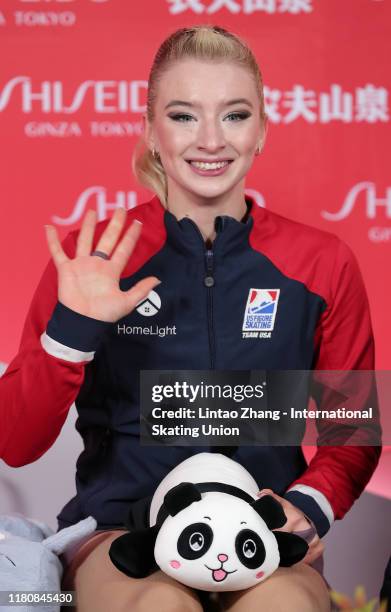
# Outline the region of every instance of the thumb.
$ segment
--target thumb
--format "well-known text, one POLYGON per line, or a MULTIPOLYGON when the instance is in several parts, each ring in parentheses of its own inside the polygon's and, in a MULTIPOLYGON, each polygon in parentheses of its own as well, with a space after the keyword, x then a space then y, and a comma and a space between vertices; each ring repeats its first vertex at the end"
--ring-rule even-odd
POLYGON ((137 282, 131 289, 123 293, 126 300, 128 312, 131 312, 140 302, 146 298, 151 291, 161 283, 159 279, 155 277, 148 277, 137 282))

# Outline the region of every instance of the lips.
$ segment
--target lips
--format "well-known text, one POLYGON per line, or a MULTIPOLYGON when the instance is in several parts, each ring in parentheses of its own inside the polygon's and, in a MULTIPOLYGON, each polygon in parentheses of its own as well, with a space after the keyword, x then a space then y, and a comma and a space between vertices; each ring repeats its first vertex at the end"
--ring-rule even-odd
POLYGON ((203 176, 209 177, 218 176, 225 173, 229 167, 232 160, 231 161, 227 160, 218 162, 214 162, 218 165, 214 166, 208 165, 213 162, 203 162, 193 160, 189 160, 188 163, 192 171, 198 175, 203 176))
POLYGON ((234 160, 227 158, 223 158, 221 159, 188 159, 184 161, 187 161, 188 163, 195 162, 210 163, 229 162, 233 161, 234 160))
POLYGON ((224 167, 230 164, 233 160, 227 159, 224 159, 220 160, 185 160, 193 167, 201 168, 205 169, 206 167, 211 168, 209 167, 214 166, 218 168, 224 167))

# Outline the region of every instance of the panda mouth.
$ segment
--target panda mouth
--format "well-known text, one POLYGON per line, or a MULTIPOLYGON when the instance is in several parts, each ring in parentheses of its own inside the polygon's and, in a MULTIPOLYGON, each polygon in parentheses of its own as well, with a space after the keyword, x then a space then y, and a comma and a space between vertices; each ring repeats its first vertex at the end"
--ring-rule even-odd
POLYGON ((223 564, 218 568, 216 569, 208 567, 205 563, 205 567, 212 572, 213 581, 220 582, 226 579, 228 575, 233 573, 237 571, 237 570, 228 571, 223 568, 223 564))

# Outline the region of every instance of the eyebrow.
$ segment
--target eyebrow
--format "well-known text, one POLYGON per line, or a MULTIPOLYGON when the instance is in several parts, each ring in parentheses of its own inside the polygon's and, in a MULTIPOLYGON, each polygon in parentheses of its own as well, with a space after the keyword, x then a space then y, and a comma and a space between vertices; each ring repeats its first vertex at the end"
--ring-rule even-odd
MULTIPOLYGON (((190 102, 181 100, 172 100, 165 106, 165 110, 166 109, 172 106, 176 106, 179 105, 193 108, 199 106, 198 104, 194 104, 190 102)), ((253 106, 251 102, 245 98, 238 98, 227 101, 221 105, 225 107, 230 106, 236 104, 245 104, 251 107, 252 108, 253 106)))
POLYGON ((210 520, 211 520, 211 517, 207 516, 202 517, 210 520))

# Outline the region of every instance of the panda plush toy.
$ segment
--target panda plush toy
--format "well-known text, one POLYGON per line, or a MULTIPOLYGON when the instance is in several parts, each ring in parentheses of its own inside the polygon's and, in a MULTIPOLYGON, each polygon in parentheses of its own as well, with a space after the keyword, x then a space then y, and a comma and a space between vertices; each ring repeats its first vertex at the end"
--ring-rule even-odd
POLYGON ((281 528, 287 520, 281 505, 273 497, 266 495, 258 499, 259 487, 248 471, 239 464, 223 455, 212 453, 199 453, 183 461, 162 480, 151 500, 142 500, 131 507, 127 526, 130 531, 113 541, 109 553, 111 560, 118 569, 131 577, 142 578, 160 569, 171 577, 192 588, 208 591, 234 591, 248 588, 266 579, 280 566, 289 566, 303 559, 309 547, 302 538, 290 533, 271 530, 281 528))

